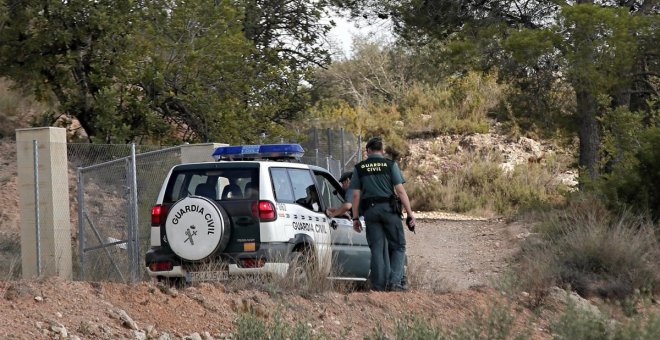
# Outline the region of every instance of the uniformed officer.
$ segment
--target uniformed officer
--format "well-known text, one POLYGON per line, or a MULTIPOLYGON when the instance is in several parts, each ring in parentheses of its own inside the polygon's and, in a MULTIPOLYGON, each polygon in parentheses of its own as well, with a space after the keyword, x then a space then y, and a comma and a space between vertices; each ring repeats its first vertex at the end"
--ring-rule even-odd
POLYGON ((372 289, 380 291, 385 290, 392 290, 396 291, 405 290, 402 281, 404 273, 405 249, 406 244, 401 215, 397 210, 395 200, 397 195, 410 218, 410 225, 415 226, 415 220, 406 191, 403 185, 405 181, 397 164, 383 156, 383 143, 380 137, 374 137, 369 140, 366 146, 367 152, 367 159, 357 164, 354 169, 350 187, 353 189, 353 225, 356 232, 361 232, 361 225, 358 217, 360 211, 365 219, 367 240, 371 253, 371 277, 372 289))

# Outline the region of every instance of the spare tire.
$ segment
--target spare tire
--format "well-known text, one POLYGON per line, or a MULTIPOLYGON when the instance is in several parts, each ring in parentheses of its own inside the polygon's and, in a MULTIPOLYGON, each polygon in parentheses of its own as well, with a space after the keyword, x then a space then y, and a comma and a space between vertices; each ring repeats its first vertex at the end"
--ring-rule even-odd
POLYGON ((230 224, 227 213, 215 202, 205 197, 197 196, 188 196, 176 202, 170 207, 165 224, 165 230, 168 242, 173 252, 184 260, 195 261, 203 260, 226 248, 230 237, 230 224))

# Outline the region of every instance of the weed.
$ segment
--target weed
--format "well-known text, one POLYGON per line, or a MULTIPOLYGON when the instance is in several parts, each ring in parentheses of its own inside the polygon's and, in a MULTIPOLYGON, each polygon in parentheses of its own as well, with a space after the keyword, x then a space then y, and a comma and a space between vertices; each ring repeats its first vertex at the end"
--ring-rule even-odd
POLYGON ((455 288, 455 284, 451 282, 445 277, 431 271, 423 265, 414 260, 409 258, 407 268, 407 272, 406 274, 408 286, 412 289, 419 290, 424 290, 436 293, 442 294, 451 292, 455 288))
POLYGON ((284 322, 279 314, 275 314, 272 321, 268 322, 259 317, 253 312, 241 313, 235 323, 235 339, 239 340, 244 339, 254 340, 267 339, 288 339, 292 340, 315 339, 323 339, 328 337, 324 334, 315 334, 314 330, 308 325, 306 321, 299 321, 292 326, 284 322))
POLYGON ((442 333, 441 329, 433 324, 430 320, 422 318, 423 317, 409 315, 402 320, 397 320, 395 324, 394 334, 394 338, 402 340, 413 339, 444 339, 445 337, 442 333))
MULTIPOLYGON (((542 164, 538 163, 518 165, 511 172, 504 171, 501 167, 502 155, 494 151, 483 154, 471 150, 454 161, 462 166, 451 166, 441 173, 438 179, 432 182, 420 183, 410 182, 408 189, 413 209, 427 211, 440 210, 487 215, 503 214, 511 215, 522 210, 554 204, 563 200, 563 195, 566 190, 562 185, 557 183, 556 176, 563 167, 563 161, 552 157, 542 164)), ((412 166, 407 169, 407 176, 414 177, 418 175, 423 176, 427 169, 412 166)))
POLYGON ((553 284, 569 286, 583 296, 598 296, 620 300, 628 299, 636 290, 654 293, 660 284, 660 267, 656 259, 660 257, 660 251, 652 222, 626 213, 615 215, 609 214, 598 200, 581 198, 560 211, 549 214, 538 229, 539 237, 529 238, 523 246, 517 261, 517 271, 522 287, 541 293, 553 284))

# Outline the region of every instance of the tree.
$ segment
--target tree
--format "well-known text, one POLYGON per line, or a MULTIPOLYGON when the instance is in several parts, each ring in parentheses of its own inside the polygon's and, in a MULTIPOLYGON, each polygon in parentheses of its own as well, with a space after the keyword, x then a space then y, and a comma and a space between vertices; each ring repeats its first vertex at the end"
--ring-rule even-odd
POLYGON ((195 0, 191 1, 143 0, 60 1, 56 0, 1 0, 0 5, 0 76, 5 76, 42 98, 54 96, 60 105, 46 117, 49 125, 63 115, 76 118, 92 141, 110 142, 183 140, 195 141, 254 142, 262 133, 273 136, 287 134, 286 122, 300 117, 308 102, 308 88, 304 81, 313 66, 325 65, 328 59, 321 42, 330 25, 318 23, 325 2, 242 0, 195 0))
POLYGON ((543 77, 548 85, 555 81, 566 81, 571 85, 576 105, 573 117, 580 142, 579 164, 587 177, 596 178, 599 174, 599 156, 601 139, 599 121, 604 108, 599 106, 598 96, 607 95, 612 107, 623 105, 633 110, 648 109, 648 100, 658 98, 657 77, 660 72, 657 57, 660 52, 658 42, 659 8, 656 0, 609 1, 581 0, 574 2, 560 2, 553 0, 519 1, 487 0, 436 1, 420 0, 396 1, 338 0, 334 2, 352 9, 354 15, 371 15, 388 16, 393 20, 400 35, 405 38, 415 37, 416 41, 424 43, 437 39, 462 47, 471 46, 472 56, 477 55, 483 68, 498 67, 502 69, 514 68, 517 72, 502 72, 504 76, 525 74, 529 77, 540 72, 555 79, 543 77))
POLYGON ((58 112, 50 112, 47 122, 51 124, 63 114, 68 114, 78 119, 88 135, 108 140, 119 129, 134 131, 132 135, 147 134, 149 121, 135 118, 144 108, 139 99, 139 90, 129 85, 131 74, 123 67, 136 57, 130 51, 137 11, 136 2, 126 0, 115 1, 101 0, 93 2, 74 0, 65 2, 54 0, 6 0, 0 11, 8 14, 0 28, 0 75, 9 77, 22 87, 30 89, 41 99, 53 95, 59 103, 58 112))

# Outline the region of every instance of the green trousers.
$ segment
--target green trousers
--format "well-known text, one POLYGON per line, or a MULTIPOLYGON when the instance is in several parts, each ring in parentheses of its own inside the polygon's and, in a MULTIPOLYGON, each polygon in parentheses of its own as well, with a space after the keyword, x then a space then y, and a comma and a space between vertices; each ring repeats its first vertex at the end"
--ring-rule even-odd
POLYGON ((373 290, 384 290, 389 286, 394 286, 401 285, 404 273, 405 251, 406 242, 401 217, 394 213, 389 203, 377 203, 371 206, 365 207, 364 213, 366 228, 366 237, 370 248, 371 256, 371 284, 373 290))

